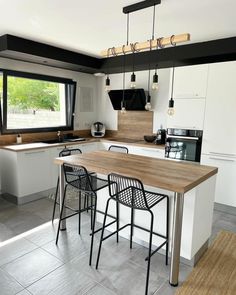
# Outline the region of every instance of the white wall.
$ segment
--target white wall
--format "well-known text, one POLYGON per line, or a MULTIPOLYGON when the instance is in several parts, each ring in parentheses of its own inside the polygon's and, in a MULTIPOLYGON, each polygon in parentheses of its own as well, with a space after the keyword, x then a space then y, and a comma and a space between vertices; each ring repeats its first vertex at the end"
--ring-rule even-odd
MULTIPOLYGON (((151 88, 151 102, 154 113, 153 132, 155 132, 161 127, 166 128, 167 120, 167 114, 168 104, 170 89, 170 75, 171 69, 162 69, 158 70, 159 80, 159 87, 158 91, 153 91, 151 88)), ((104 89, 105 81, 105 77, 101 78, 97 78, 98 108, 98 120, 106 124, 106 129, 117 130, 117 112, 113 109, 108 95, 104 89)), ((147 90, 148 80, 148 71, 140 71, 136 73, 137 88, 144 88, 144 90, 147 90)), ((111 85, 111 89, 123 89, 122 80, 123 82, 122 74, 114 74, 110 75, 111 85)), ((125 88, 130 88, 130 77, 131 73, 126 73, 126 83, 125 88)), ((154 71, 151 71, 151 83, 154 71)))
POLYGON ((62 69, 41 65, 4 58, 0 58, 0 68, 5 69, 28 72, 54 76, 72 79, 77 82, 77 93, 76 97, 75 114, 75 123, 74 128, 75 130, 88 129, 88 126, 96 120, 97 114, 97 102, 96 98, 97 88, 96 78, 94 75, 81 73, 73 71, 62 69), (79 94, 78 88, 79 86, 89 87, 93 88, 94 98, 94 112, 80 112, 79 107, 79 99, 78 92, 79 94))

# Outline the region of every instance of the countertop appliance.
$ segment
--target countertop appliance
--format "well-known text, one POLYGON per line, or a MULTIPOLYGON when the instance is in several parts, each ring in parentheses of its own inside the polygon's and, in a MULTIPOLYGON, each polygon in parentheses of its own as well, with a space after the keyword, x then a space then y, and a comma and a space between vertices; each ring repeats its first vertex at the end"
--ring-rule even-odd
POLYGON ((203 131, 201 130, 194 130, 180 129, 168 128, 167 131, 166 141, 165 148, 165 157, 169 158, 189 161, 200 162, 201 151, 202 143, 202 139, 203 131))
POLYGON ((91 135, 94 137, 103 137, 105 134, 105 125, 103 123, 99 122, 96 122, 92 124, 91 129, 91 135))
POLYGON ((157 132, 157 136, 154 142, 154 143, 158 145, 159 144, 165 144, 166 140, 166 130, 164 129, 159 129, 157 132))

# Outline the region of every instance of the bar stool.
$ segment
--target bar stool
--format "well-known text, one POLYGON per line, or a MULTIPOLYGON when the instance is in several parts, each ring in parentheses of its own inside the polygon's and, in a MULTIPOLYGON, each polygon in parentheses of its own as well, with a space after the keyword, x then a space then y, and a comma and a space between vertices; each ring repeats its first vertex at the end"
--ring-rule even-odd
MULTIPOLYGON (((77 154, 82 154, 82 151, 79 149, 78 148, 74 149, 69 149, 66 147, 59 153, 59 157, 63 157, 72 155, 77 154)), ((59 176, 58 176, 56 189, 54 202, 52 218, 52 223, 53 223, 55 216, 56 205, 59 205, 58 200, 59 181, 59 176)), ((68 209, 73 210, 73 209, 67 206, 68 209)), ((86 204, 86 194, 85 196, 85 202, 86 204)), ((85 208, 85 204, 84 205, 85 208)))
POLYGON ((129 151, 128 148, 123 146, 111 145, 110 145, 108 149, 108 151, 112 151, 116 152, 127 153, 128 155, 129 151))
POLYGON ((130 225, 130 248, 132 248, 133 227, 136 227, 150 233, 149 240, 149 246, 148 255, 145 260, 148 261, 146 279, 145 295, 149 294, 148 293, 149 278, 151 257, 154 254, 165 245, 166 247, 165 263, 168 264, 168 250, 169 228, 169 197, 163 194, 151 192, 145 190, 141 181, 137 179, 123 176, 118 174, 112 173, 108 175, 109 191, 110 198, 107 201, 103 223, 102 231, 99 246, 96 265, 96 270, 98 267, 100 257, 102 242, 121 230, 130 225), (104 231, 106 224, 106 219, 109 207, 110 201, 114 200, 115 202, 128 207, 131 208, 131 222, 125 225, 113 232, 104 237, 104 231), (151 209, 158 204, 165 199, 166 201, 166 234, 164 235, 157 233, 153 231, 154 215, 151 209), (149 212, 151 216, 150 229, 145 228, 134 224, 134 211, 135 209, 149 212), (165 240, 152 252, 152 240, 153 234, 165 240))
MULTIPOLYGON (((65 178, 65 184, 66 182, 62 203, 62 208, 60 214, 59 222, 58 227, 56 239, 56 245, 58 242, 61 221, 71 217, 79 213, 79 228, 80 226, 80 213, 87 209, 81 209, 81 201, 79 201, 79 207, 77 211, 64 217, 63 218, 63 214, 65 207, 66 192, 69 185, 75 188, 80 192, 83 192, 87 194, 87 196, 91 198, 91 205, 89 209, 93 210, 92 226, 91 239, 90 252, 89 265, 91 265, 92 261, 93 244, 94 240, 94 234, 100 230, 95 231, 95 226, 97 207, 97 191, 98 191, 108 186, 108 181, 100 178, 96 176, 96 175, 92 173, 88 173, 87 169, 82 166, 73 165, 64 163, 63 167, 65 178), (92 199, 94 196, 94 205, 92 199)), ((113 224, 116 220, 112 222, 113 224)), ((103 212, 98 211, 101 213, 103 212)), ((92 211, 91 214, 92 216, 92 211)))

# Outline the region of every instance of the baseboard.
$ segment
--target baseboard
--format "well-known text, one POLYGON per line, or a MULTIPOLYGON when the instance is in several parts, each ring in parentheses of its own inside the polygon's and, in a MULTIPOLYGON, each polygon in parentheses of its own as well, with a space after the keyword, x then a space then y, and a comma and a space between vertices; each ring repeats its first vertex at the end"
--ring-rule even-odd
POLYGON ((236 207, 231 206, 223 204, 217 203, 215 201, 214 205, 214 209, 221 212, 233 215, 236 215, 236 207))
POLYGON ((18 197, 7 193, 2 194, 1 197, 8 201, 17 205, 20 205, 34 201, 44 198, 48 197, 54 193, 55 191, 55 189, 54 188, 44 191, 33 194, 27 195, 22 197, 18 197))

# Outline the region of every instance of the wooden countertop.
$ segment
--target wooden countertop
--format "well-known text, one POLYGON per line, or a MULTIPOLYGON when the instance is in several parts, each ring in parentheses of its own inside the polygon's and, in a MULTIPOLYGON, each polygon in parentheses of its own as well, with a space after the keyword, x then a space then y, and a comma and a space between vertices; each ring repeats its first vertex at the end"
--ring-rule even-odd
POLYGON ((108 142, 112 145, 118 144, 129 145, 158 149, 164 149, 165 145, 156 145, 153 143, 148 143, 143 140, 131 140, 123 138, 119 139, 120 138, 96 138, 90 137, 92 138, 86 138, 86 140, 84 141, 66 142, 50 144, 41 142, 29 143, 19 144, 15 144, 3 146, 0 148, 7 150, 17 152, 33 150, 37 149, 41 149, 64 146, 71 146, 79 144, 84 144, 94 142, 98 142, 102 141, 104 142, 108 142))
POLYGON ((61 164, 64 162, 85 166, 88 170, 107 175, 108 174, 113 172, 140 179, 144 184, 179 193, 184 193, 192 189, 218 172, 218 168, 192 163, 187 163, 165 160, 130 154, 126 154, 108 151, 97 151, 88 153, 59 158, 54 159, 55 164, 61 164))
POLYGON ((57 143, 51 144, 40 142, 34 143, 16 144, 4 146, 1 147, 1 149, 18 152, 25 151, 33 150, 37 149, 41 149, 57 147, 64 146, 71 146, 81 144, 96 142, 97 140, 93 138, 89 138, 84 141, 80 141, 70 142, 72 141, 57 143))

